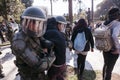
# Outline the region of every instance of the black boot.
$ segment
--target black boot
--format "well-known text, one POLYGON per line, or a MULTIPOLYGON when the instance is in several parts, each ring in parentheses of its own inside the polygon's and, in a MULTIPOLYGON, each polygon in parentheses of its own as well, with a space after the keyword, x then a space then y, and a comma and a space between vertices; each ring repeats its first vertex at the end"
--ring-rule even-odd
POLYGON ((3 75, 1 68, 0 70, 0 78, 4 78, 4 73, 3 75))
POLYGON ((1 73, 0 76, 0 78, 4 78, 5 77, 4 74, 1 73))

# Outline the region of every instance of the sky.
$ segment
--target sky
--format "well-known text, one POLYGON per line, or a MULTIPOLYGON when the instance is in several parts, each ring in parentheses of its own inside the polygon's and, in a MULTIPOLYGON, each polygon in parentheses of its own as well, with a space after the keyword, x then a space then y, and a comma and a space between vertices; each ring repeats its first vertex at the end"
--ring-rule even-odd
MULTIPOLYGON (((53 15, 61 15, 69 13, 68 12, 68 2, 64 2, 61 0, 57 0, 59 1, 53 2, 53 15)), ((51 11, 50 0, 34 0, 33 6, 42 6, 47 7, 48 11, 48 14, 51 14, 51 11)), ((82 9, 87 10, 89 8, 91 8, 91 0, 80 0, 82 1, 81 5, 82 9)), ((78 12, 80 5, 79 6, 78 2, 74 2, 73 0, 73 14, 78 12)), ((102 0, 94 0, 94 12, 96 9, 96 5, 100 3, 102 0)))

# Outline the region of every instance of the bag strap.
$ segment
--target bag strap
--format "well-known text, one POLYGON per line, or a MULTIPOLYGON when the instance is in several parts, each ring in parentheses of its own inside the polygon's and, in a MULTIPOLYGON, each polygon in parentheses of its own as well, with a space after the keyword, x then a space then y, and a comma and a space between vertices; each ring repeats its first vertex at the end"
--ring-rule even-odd
POLYGON ((107 28, 110 29, 111 28, 115 20, 114 20, 105 26, 109 27, 107 28))

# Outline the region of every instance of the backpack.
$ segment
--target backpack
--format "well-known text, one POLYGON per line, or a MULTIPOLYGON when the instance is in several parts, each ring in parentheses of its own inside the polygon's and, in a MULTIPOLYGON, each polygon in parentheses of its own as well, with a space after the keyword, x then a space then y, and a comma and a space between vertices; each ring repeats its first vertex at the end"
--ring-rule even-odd
POLYGON ((86 45, 87 41, 85 36, 85 32, 84 31, 79 33, 78 33, 74 41, 74 46, 75 50, 79 51, 80 52, 84 51, 84 49, 86 45))
POLYGON ((110 28, 112 25, 111 26, 112 22, 111 22, 110 24, 106 25, 102 24, 97 28, 95 29, 93 34, 95 38, 95 45, 97 49, 103 51, 107 51, 111 50, 112 46, 113 46, 112 41, 111 32, 111 28, 110 28))

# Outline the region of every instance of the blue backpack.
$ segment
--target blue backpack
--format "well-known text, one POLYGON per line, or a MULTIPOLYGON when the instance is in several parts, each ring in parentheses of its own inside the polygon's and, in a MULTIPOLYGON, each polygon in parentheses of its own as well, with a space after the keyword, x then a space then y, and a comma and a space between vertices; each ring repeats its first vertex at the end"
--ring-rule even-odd
POLYGON ((77 34, 77 35, 74 41, 74 46, 75 50, 80 51, 78 52, 82 52, 84 49, 86 45, 87 41, 85 36, 85 32, 84 31, 82 32, 77 34))

